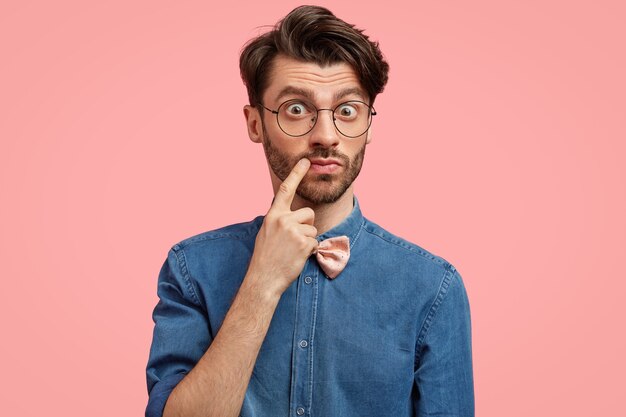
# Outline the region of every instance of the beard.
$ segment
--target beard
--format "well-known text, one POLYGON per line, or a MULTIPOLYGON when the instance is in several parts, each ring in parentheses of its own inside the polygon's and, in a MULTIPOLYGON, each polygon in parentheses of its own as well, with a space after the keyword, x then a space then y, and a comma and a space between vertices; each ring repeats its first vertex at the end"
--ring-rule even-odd
POLYGON ((272 142, 263 126, 263 132, 264 136, 263 145, 267 160, 271 169, 280 180, 284 181, 300 158, 335 158, 341 161, 340 172, 329 174, 317 174, 309 171, 301 181, 296 190, 297 195, 313 204, 327 204, 336 202, 346 191, 357 177, 360 172, 364 158, 366 144, 364 143, 353 159, 330 148, 316 148, 309 152, 305 152, 295 156, 291 157, 272 145, 272 142))

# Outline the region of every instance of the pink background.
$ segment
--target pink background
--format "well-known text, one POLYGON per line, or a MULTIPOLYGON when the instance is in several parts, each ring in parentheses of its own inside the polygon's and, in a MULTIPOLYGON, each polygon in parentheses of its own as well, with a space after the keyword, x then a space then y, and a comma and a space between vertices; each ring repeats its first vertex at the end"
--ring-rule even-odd
MULTIPOLYGON (((626 249, 626 150, 625 11, 623 1, 319 1, 378 40, 391 66, 390 83, 377 102, 374 134, 356 190, 366 217, 454 263, 464 277, 472 309, 477 416, 624 416, 625 335, 624 256, 626 249)), ((2 270, 0 359, 2 416, 142 416, 147 399, 144 373, 152 331, 151 313, 156 301, 156 276, 170 246, 187 236, 266 213, 272 194, 262 149, 247 139, 241 108, 247 99, 238 72, 238 53, 244 42, 299 4, 291 1, 274 2, 36 1, 19 0, 0 5, 0 257, 2 270)))

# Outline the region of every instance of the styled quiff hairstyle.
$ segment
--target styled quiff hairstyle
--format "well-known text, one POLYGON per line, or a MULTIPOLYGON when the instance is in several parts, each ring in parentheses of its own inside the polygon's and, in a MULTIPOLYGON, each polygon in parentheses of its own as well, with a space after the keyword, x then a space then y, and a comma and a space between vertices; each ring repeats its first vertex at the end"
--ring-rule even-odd
POLYGON ((268 85, 268 79, 272 69, 273 59, 279 54, 305 62, 312 62, 322 66, 343 62, 349 64, 355 72, 362 86, 368 94, 372 105, 376 96, 383 91, 388 79, 389 65, 384 59, 377 42, 370 41, 363 31, 337 17, 327 9, 319 6, 300 6, 293 10, 274 26, 273 30, 252 39, 244 46, 240 56, 240 70, 242 79, 247 89, 250 105, 255 106, 262 102, 262 97, 268 85))

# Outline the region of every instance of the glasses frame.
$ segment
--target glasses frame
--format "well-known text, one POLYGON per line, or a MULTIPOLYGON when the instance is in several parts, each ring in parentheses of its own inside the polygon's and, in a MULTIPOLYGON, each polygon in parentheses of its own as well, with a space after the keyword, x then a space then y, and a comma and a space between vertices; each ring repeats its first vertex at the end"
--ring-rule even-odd
POLYGON ((276 121, 282 132, 291 137, 301 137, 311 132, 316 125, 319 118, 319 111, 331 111, 333 116, 332 119, 334 125, 337 131, 342 135, 349 138, 356 138, 365 134, 371 126, 373 118, 377 113, 374 108, 374 107, 365 102, 358 100, 350 100, 343 102, 332 108, 318 108, 309 101, 300 99, 290 99, 281 103, 276 110, 270 109, 260 102, 256 103, 266 110, 276 115, 276 121), (281 125, 279 119, 279 113, 282 107, 288 103, 299 101, 309 103, 316 111, 315 121, 309 130, 302 134, 296 136, 285 131, 281 125), (363 132, 358 135, 352 136, 347 135, 340 130, 336 123, 336 119, 334 116, 336 110, 340 107, 350 102, 355 102, 363 104, 368 107, 369 111, 368 122, 367 128, 363 132))

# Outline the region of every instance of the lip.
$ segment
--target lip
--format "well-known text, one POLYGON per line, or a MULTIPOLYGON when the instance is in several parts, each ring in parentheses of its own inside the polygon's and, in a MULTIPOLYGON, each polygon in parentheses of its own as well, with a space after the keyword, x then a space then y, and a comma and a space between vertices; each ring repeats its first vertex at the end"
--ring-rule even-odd
POLYGON ((339 160, 330 158, 326 159, 317 159, 313 158, 315 159, 310 159, 311 164, 319 165, 323 166, 328 165, 336 165, 341 166, 341 162, 339 160))
POLYGON ((310 159, 311 163, 310 170, 312 173, 319 174, 334 174, 340 169, 341 165, 338 160, 329 158, 330 159, 310 159))

